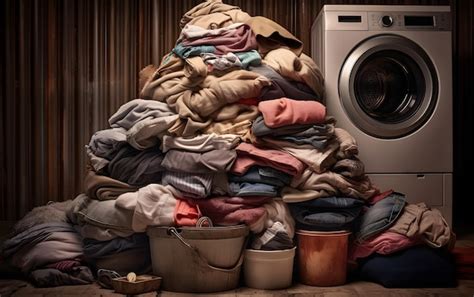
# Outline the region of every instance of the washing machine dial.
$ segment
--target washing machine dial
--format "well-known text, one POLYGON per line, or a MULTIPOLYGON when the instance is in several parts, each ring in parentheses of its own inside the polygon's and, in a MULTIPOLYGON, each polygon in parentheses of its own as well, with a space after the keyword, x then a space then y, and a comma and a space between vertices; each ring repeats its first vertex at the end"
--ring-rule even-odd
POLYGON ((381 23, 383 27, 389 27, 393 25, 393 18, 391 17, 392 16, 386 15, 381 18, 381 23))

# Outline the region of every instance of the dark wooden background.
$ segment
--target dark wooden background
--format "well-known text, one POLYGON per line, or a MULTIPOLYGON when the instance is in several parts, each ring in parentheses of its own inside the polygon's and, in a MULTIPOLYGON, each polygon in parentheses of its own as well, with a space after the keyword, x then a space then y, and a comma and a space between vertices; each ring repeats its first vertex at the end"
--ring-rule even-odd
MULTIPOLYGON (((18 219, 35 206, 42 205, 51 200, 60 201, 74 198, 81 191, 85 164, 84 146, 94 131, 107 128, 107 119, 123 103, 137 96, 137 74, 141 68, 151 63, 158 63, 163 55, 171 50, 179 33, 178 24, 182 14, 201 1, 195 0, 67 0, 2 0, 0 6, 0 81, 1 85, 0 138, 0 220, 9 221, 18 219)), ((306 54, 310 52, 310 29, 312 22, 324 4, 384 4, 451 5, 454 17, 454 64, 456 153, 455 168, 457 177, 467 176, 473 168, 472 155, 472 93, 473 5, 471 1, 427 0, 328 1, 294 0, 227 0, 226 3, 237 5, 252 15, 263 15, 276 21, 291 31, 304 42, 306 54)), ((454 203, 458 210, 472 204, 473 197, 457 195, 454 203)), ((457 191, 470 188, 457 182, 457 191)))

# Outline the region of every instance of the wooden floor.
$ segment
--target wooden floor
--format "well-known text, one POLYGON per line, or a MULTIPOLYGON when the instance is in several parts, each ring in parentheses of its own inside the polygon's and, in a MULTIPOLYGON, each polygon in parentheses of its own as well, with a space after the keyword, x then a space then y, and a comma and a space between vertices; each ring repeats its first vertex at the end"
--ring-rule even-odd
MULTIPOLYGON (((344 297, 348 296, 399 297, 411 296, 416 297, 425 297, 434 296, 441 297, 448 296, 459 297, 463 296, 470 297, 474 296, 474 280, 461 280, 457 288, 429 288, 407 289, 387 289, 377 284, 365 282, 356 282, 336 287, 313 287, 297 284, 288 289, 271 291, 250 289, 251 288, 240 288, 235 290, 210 294, 189 294, 168 292, 164 291, 142 294, 137 296, 145 296, 149 297, 154 296, 172 297, 191 296, 221 296, 226 297, 237 296, 260 297, 258 296, 277 297, 281 296, 316 297, 344 297)), ((30 297, 51 296, 85 296, 89 297, 98 296, 124 296, 116 293, 111 290, 101 289, 97 284, 77 286, 67 286, 51 288, 35 288, 23 282, 24 286, 20 288, 10 296, 26 296, 30 297)), ((0 280, 0 297, 9 296, 5 289, 8 285, 13 286, 15 281, 19 285, 23 284, 17 281, 0 280)))
MULTIPOLYGON (((235 290, 210 294, 186 294, 163 291, 137 295, 149 297, 153 296, 174 297, 197 296, 223 296, 228 297, 235 296, 260 297, 258 296, 275 297, 283 296, 302 297, 345 297, 349 296, 366 297, 428 297, 432 296, 441 297, 457 297, 459 296, 474 297, 474 280, 460 280, 457 288, 428 288, 406 289, 387 289, 375 283, 363 282, 355 282, 349 283, 343 286, 333 287, 314 287, 297 284, 285 290, 276 290, 272 291, 264 290, 259 290, 242 287, 235 290)), ((30 297, 53 296, 85 296, 89 297, 102 296, 125 296, 116 293, 112 290, 103 289, 96 284, 77 286, 67 286, 51 288, 35 288, 26 282, 17 280, 0 280, 0 297, 13 296, 26 296, 30 297)), ((472 231, 467 234, 457 237, 456 246, 461 247, 474 247, 474 234, 472 231)))

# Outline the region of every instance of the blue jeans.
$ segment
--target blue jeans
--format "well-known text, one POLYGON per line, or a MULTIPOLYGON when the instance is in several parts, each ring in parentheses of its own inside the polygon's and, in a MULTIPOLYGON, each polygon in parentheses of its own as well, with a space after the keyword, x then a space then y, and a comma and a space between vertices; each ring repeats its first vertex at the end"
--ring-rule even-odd
POLYGON ((371 207, 363 214, 358 225, 358 230, 355 235, 357 242, 361 243, 373 236, 381 233, 395 223, 404 208, 406 202, 405 199, 405 195, 400 193, 394 192, 371 207))
POLYGON ((242 176, 231 174, 229 176, 229 181, 234 182, 240 182, 259 183, 272 185, 282 187, 290 184, 292 176, 286 173, 280 171, 276 169, 269 167, 253 166, 242 176))
POLYGON ((305 230, 322 231, 351 230, 355 220, 359 215, 364 204, 364 202, 358 199, 341 197, 327 197, 325 198, 319 198, 308 201, 297 203, 293 203, 289 204, 291 212, 296 222, 297 228, 305 230))

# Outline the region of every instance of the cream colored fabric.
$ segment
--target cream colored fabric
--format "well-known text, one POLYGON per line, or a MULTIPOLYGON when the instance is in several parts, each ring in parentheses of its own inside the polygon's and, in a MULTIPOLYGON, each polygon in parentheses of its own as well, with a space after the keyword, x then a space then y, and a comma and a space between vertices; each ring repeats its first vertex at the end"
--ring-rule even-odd
POLYGON ((186 137, 180 137, 164 136, 162 143, 162 151, 166 152, 171 149, 177 149, 195 152, 206 152, 211 150, 224 149, 231 149, 236 147, 240 141, 239 136, 234 134, 224 134, 220 135, 214 133, 210 134, 206 134, 198 135, 194 137, 184 138, 186 137))
POLYGON ((330 171, 319 174, 307 168, 300 176, 296 176, 292 179, 291 187, 284 187, 281 193, 282 197, 285 202, 300 202, 322 197, 336 196, 342 194, 354 198, 367 199, 373 196, 377 191, 366 175, 361 178, 356 180, 347 178, 339 174, 330 171))
POLYGON ((394 224, 388 231, 404 235, 410 238, 418 238, 418 237, 430 246, 434 248, 438 248, 449 244, 454 239, 450 228, 439 210, 435 209, 431 209, 424 203, 417 204, 410 204, 406 205, 401 215, 394 224))
POLYGON ((249 138, 252 121, 258 117, 259 113, 257 107, 241 104, 229 104, 210 115, 208 119, 204 122, 193 121, 191 118, 179 118, 172 127, 168 128, 169 133, 176 136, 189 137, 202 133, 205 134, 232 134, 239 135, 244 140, 249 138))
POLYGON ((274 198, 271 202, 264 204, 266 212, 259 220, 250 226, 249 226, 252 232, 258 233, 263 231, 272 226, 276 222, 282 223, 289 237, 292 238, 294 237, 295 227, 295 222, 288 207, 285 202, 278 198, 274 198))
POLYGON ((292 51, 286 48, 280 48, 269 51, 262 62, 272 68, 285 78, 295 81, 302 82, 309 86, 322 101, 324 94, 324 78, 319 68, 311 58, 302 53, 299 57, 292 51))
POLYGON ((123 194, 118 197, 115 202, 115 206, 124 209, 133 210, 132 229, 136 232, 145 232, 148 226, 170 226, 174 225, 174 211, 176 207, 176 191, 173 187, 156 184, 151 184, 142 188, 141 188, 136 192, 123 194))
POLYGON ((200 57, 196 57, 186 60, 186 71, 178 71, 151 81, 146 84, 141 94, 146 98, 165 102, 179 114, 183 118, 189 118, 197 122, 205 122, 210 115, 226 105, 237 101, 243 98, 254 98, 258 96, 262 88, 271 84, 268 79, 253 72, 244 70, 237 70, 228 72, 221 76, 216 76, 212 74, 207 74, 204 79, 202 76, 207 68, 200 57))
POLYGON ((158 138, 161 138, 176 121, 178 116, 166 103, 140 99, 134 99, 121 106, 118 111, 111 116, 108 123, 114 128, 121 128, 126 129, 125 135, 126 133, 127 142, 137 149, 142 150, 152 147, 158 143, 158 138))
POLYGON ((358 146, 356 141, 354 137, 351 135, 345 130, 341 128, 335 128, 334 134, 338 143, 339 143, 339 149, 337 153, 337 158, 340 159, 348 159, 358 154, 358 146))
POLYGON ((184 14, 180 22, 180 27, 183 28, 186 24, 198 26, 207 29, 214 29, 228 26, 234 23, 244 22, 250 18, 248 14, 244 12, 237 6, 233 6, 225 4, 220 0, 207 0, 196 6, 184 14))
POLYGON ((263 55, 264 55, 273 49, 279 48, 285 46, 289 47, 295 54, 299 56, 302 52, 303 48, 303 43, 287 30, 283 27, 277 23, 269 19, 262 16, 256 16, 248 19, 245 23, 249 25, 256 36, 258 45, 258 51, 263 55))

